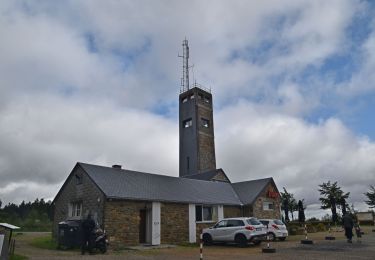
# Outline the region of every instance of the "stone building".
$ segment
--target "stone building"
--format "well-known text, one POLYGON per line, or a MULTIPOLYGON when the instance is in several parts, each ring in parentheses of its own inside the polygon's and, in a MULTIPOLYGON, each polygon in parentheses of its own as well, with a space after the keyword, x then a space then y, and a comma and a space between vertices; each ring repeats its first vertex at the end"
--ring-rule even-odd
POLYGON ((70 219, 81 219, 91 212, 98 224, 107 231, 112 245, 118 247, 141 244, 180 243, 195 243, 202 229, 212 225, 217 221, 225 217, 254 216, 260 218, 281 218, 279 192, 272 177, 263 179, 232 183, 224 171, 216 168, 214 137, 212 95, 209 90, 195 84, 189 89, 188 76, 188 52, 187 39, 184 43, 184 86, 179 97, 179 124, 180 146, 179 177, 175 177, 139 172, 123 169, 118 165, 107 167, 81 163, 77 163, 53 201, 55 209, 53 229, 53 235, 57 236, 58 222, 70 219))
POLYGON ((107 167, 81 163, 77 163, 54 199, 55 213, 54 217, 53 232, 56 237, 59 221, 80 219, 90 212, 99 225, 107 231, 112 245, 116 247, 141 244, 180 243, 195 243, 202 229, 212 225, 217 221, 225 217, 252 216, 266 218, 280 218, 280 205, 277 188, 272 178, 263 179, 244 182, 232 183, 221 169, 190 176, 186 178, 168 176, 132 171, 123 169, 118 165, 107 167))

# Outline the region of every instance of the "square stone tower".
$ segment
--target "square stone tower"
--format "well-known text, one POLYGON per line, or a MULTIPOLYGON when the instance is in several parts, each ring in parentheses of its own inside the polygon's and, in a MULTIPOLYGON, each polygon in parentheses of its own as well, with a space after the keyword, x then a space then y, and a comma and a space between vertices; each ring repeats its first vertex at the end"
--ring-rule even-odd
POLYGON ((214 140, 214 131, 213 114, 212 95, 209 90, 203 88, 195 84, 192 88, 184 92, 179 95, 179 132, 180 140, 179 144, 180 148, 179 175, 181 177, 216 169, 215 149, 214 140))

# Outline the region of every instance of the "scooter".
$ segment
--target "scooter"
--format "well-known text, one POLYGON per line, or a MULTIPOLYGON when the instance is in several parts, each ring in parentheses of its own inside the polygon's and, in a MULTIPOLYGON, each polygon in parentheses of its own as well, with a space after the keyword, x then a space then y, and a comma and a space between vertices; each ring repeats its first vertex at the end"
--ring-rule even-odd
POLYGON ((95 238, 94 249, 98 249, 102 254, 106 253, 108 245, 109 245, 108 239, 106 233, 106 232, 101 229, 97 229, 95 232, 95 238))

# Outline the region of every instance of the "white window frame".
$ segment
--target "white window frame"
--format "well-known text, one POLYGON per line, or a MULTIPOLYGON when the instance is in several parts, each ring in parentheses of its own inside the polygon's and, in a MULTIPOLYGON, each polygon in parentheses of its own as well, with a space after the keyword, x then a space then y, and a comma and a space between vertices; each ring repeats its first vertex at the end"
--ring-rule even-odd
POLYGON ((80 218, 82 215, 83 206, 82 208, 82 202, 72 202, 71 204, 70 202, 70 206, 69 209, 70 207, 69 217, 76 218, 80 218))
POLYGON ((275 206, 274 202, 268 201, 264 201, 263 204, 263 210, 266 211, 273 211, 275 210, 275 206), (272 205, 273 208, 272 209, 268 206, 272 205))
POLYGON ((197 207, 201 207, 201 220, 196 220, 196 223, 214 223, 218 221, 219 217, 219 210, 217 205, 209 205, 199 204, 195 206, 197 207), (205 220, 204 217, 204 213, 203 208, 211 208, 211 213, 212 219, 210 220, 205 220))

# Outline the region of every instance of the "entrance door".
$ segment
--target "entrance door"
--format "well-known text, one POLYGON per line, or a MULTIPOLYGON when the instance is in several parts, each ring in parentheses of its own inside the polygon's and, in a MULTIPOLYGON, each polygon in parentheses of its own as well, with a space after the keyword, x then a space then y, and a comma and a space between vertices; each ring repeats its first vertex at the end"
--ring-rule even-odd
POLYGON ((146 211, 147 210, 143 209, 141 211, 140 209, 139 220, 140 218, 139 225, 139 243, 146 243, 146 211))

